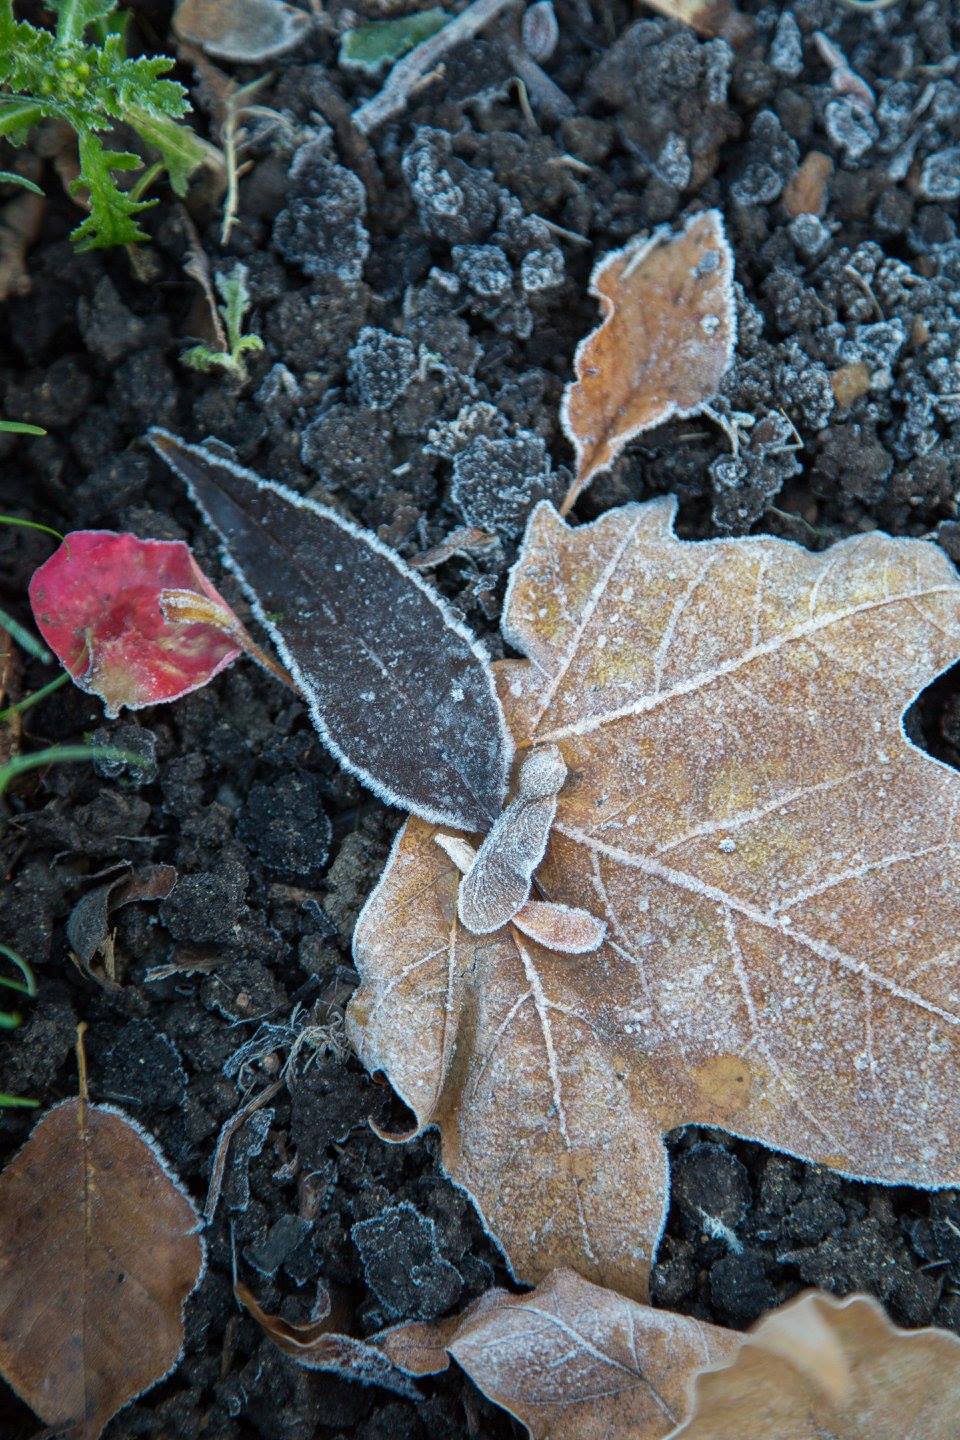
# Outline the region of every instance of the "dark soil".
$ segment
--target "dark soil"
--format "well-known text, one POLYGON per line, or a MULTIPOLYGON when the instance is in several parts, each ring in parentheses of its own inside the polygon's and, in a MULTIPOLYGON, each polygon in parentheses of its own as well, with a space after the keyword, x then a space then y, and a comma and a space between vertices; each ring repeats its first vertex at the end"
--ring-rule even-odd
MULTIPOLYGON (((247 608, 180 488, 139 443, 150 423, 225 441, 246 464, 347 511, 409 557, 465 522, 496 531, 498 546, 437 571, 439 586, 496 653, 503 584, 529 505, 564 488, 571 457, 556 416, 576 343, 597 321, 585 284, 594 258, 635 234, 710 204, 722 208, 736 256, 741 333, 720 408, 774 419, 743 433, 739 460, 715 424, 688 420, 644 436, 579 504, 584 518, 627 500, 676 491, 688 536, 767 530, 816 547, 862 529, 934 536, 960 557, 956 504, 960 457, 960 239, 960 12, 939 0, 909 0, 870 16, 831 0, 748 6, 755 32, 737 51, 628 4, 556 0, 561 43, 545 68, 570 103, 564 119, 514 82, 509 18, 455 53, 406 114, 363 142, 342 115, 377 87, 338 70, 336 32, 353 14, 333 0, 317 38, 280 63, 260 100, 283 118, 254 148, 232 243, 222 252, 215 204, 191 201, 192 218, 217 269, 245 261, 255 302, 249 326, 267 342, 244 389, 186 370, 177 359, 204 324, 196 286, 183 272, 191 221, 169 194, 145 219, 153 239, 132 264, 124 252, 74 256, 66 237, 78 216, 50 170, 44 232, 29 257, 33 291, 2 306, 0 414, 47 426, 46 439, 0 438, 0 509, 63 528, 106 527, 186 541, 243 616, 247 608), (822 217, 788 220, 782 192, 809 151, 825 151, 835 166, 822 217), (830 35, 878 99, 866 116, 834 89, 812 34, 830 35), (830 374, 853 365, 867 387, 845 407, 836 402, 830 374)), ((0 1041, 2 1088, 51 1103, 75 1091, 74 1025, 86 1018, 93 1097, 121 1105, 153 1134, 200 1204, 221 1125, 274 1078, 305 1022, 323 1031, 299 1053, 294 1076, 236 1139, 210 1243, 210 1270, 188 1309, 185 1358, 172 1377, 116 1417, 107 1434, 191 1440, 494 1437, 521 1433, 456 1373, 423 1385, 420 1403, 300 1370, 277 1353, 231 1298, 230 1242, 264 1306, 305 1318, 323 1278, 353 1295, 357 1332, 460 1307, 508 1272, 464 1195, 442 1176, 432 1135, 410 1145, 383 1144, 366 1120, 403 1128, 402 1108, 343 1051, 340 1016, 353 982, 349 935, 400 819, 342 773, 320 746, 303 706, 248 662, 181 702, 106 724, 96 702, 70 686, 24 717, 29 746, 93 736, 137 747, 143 765, 116 776, 106 766, 54 768, 23 780, 8 800, 0 935, 37 967, 41 991, 22 1030, 0 1041), (133 903, 111 915, 113 984, 70 963, 65 925, 79 898, 126 867, 170 863, 181 877, 167 900, 133 903)), ((960 1201, 956 1195, 861 1185, 720 1134, 687 1130, 670 1137, 674 1198, 652 1285, 656 1303, 739 1327, 806 1285, 877 1294, 900 1324, 960 1327, 960 1201)), ((51 548, 45 536, 3 528, 0 604, 27 620, 26 581, 51 548)), ((958 764, 960 688, 946 678, 910 718, 920 744, 958 764)), ((153 0, 135 6, 144 45, 167 49, 168 9, 153 0)), ((0 1395, 0 1434, 20 1440, 38 1427, 7 1391, 0 1395)), ((9 1158, 32 1127, 29 1112, 0 1112, 0 1152, 9 1158)), ((53 672, 25 658, 21 687, 37 689, 53 672)))

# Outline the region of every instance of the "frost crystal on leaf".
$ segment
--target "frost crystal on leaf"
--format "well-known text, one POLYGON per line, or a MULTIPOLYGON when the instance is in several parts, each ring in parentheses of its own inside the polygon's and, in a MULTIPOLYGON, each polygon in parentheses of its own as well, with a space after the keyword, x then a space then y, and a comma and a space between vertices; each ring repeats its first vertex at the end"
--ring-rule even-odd
POLYGON ((460 872, 424 823, 409 821, 356 928, 354 953, 362 982, 348 1010, 348 1029, 364 1063, 387 1076, 424 1125, 440 1126, 445 1166, 473 1196, 520 1278, 534 1282, 560 1263, 627 1294, 641 1297, 667 1203, 665 1133, 681 1123, 712 1124, 857 1176, 936 1187, 958 1183, 960 968, 955 936, 960 887, 955 857, 960 777, 907 742, 901 717, 920 689, 960 656, 960 578, 941 551, 928 543, 861 534, 818 555, 766 536, 685 544, 674 536, 672 501, 616 509, 590 525, 571 530, 547 503, 534 511, 506 599, 503 635, 527 659, 500 663, 497 678, 518 750, 556 745, 568 768, 544 860, 536 871, 537 900, 574 906, 607 922, 607 938, 596 952, 574 959, 509 927, 473 937, 457 919, 460 872))

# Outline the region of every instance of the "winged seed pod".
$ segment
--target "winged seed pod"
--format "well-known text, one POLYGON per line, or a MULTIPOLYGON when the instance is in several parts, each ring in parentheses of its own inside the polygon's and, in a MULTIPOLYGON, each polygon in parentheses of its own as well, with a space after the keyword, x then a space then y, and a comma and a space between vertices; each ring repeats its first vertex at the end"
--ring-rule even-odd
POLYGON ((461 923, 474 934, 487 934, 499 929, 512 919, 529 898, 532 877, 543 857, 557 805, 557 797, 568 771, 557 746, 549 745, 532 750, 525 758, 520 769, 517 798, 504 809, 484 840, 459 889, 458 912, 461 923))

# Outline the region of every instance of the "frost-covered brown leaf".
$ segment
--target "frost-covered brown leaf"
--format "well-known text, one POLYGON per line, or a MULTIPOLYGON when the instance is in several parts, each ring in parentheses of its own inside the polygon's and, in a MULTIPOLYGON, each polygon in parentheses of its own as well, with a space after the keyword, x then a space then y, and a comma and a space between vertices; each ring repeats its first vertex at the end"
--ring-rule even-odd
POLYGON ((694 1372, 733 1356, 740 1336, 686 1316, 647 1307, 590 1283, 570 1270, 558 1270, 530 1294, 516 1295, 500 1289, 488 1292, 461 1315, 441 1322, 405 1324, 378 1337, 378 1345, 397 1365, 418 1376, 445 1369, 450 1354, 490 1399, 524 1422, 533 1440, 626 1440, 662 1440, 688 1412, 688 1387, 694 1372))
POLYGON ((362 981, 348 1012, 349 1033, 368 1068, 384 1072, 423 1125, 440 1126, 445 1167, 470 1192, 520 1277, 533 1283, 561 1264, 626 1295, 642 1299, 668 1196, 663 1134, 681 1123, 712 1124, 858 1176, 929 1186, 957 1184, 960 1104, 956 832, 960 777, 907 742, 900 717, 921 688, 960 656, 960 577, 937 546, 870 533, 815 554, 769 537, 686 543, 675 538, 670 500, 612 510, 592 525, 571 530, 546 503, 534 512, 506 600, 503 634, 528 659, 500 664, 497 675, 518 750, 557 745, 569 770, 534 896, 575 906, 607 922, 607 941, 591 955, 562 955, 523 936, 514 924, 482 937, 467 932, 456 916, 460 873, 427 823, 409 821, 355 930, 355 954, 362 981))
POLYGON ((0 1374, 48 1426, 68 1430, 75 1440, 95 1440, 116 1410, 161 1379, 177 1362, 183 1341, 183 1304, 201 1277, 203 1255, 197 1211, 161 1159, 152 1141, 119 1111, 78 1098, 56 1106, 41 1118, 24 1147, 0 1175, 0 1374))
POLYGON ((576 453, 577 472, 561 509, 565 514, 594 477, 612 465, 628 441, 668 419, 689 416, 711 400, 732 360, 736 329, 733 289, 733 259, 719 211, 711 210, 695 215, 675 237, 657 231, 601 258, 590 277, 590 293, 599 300, 604 321, 578 347, 574 363, 576 379, 564 392, 561 420, 576 453))
POLYGON ((864 1295, 842 1300, 813 1291, 765 1317, 726 1366, 697 1377, 692 1418, 675 1432, 677 1440, 819 1440, 955 1440, 960 1431, 960 1340, 950 1332, 930 1328, 911 1332, 895 1328, 876 1301, 864 1295))

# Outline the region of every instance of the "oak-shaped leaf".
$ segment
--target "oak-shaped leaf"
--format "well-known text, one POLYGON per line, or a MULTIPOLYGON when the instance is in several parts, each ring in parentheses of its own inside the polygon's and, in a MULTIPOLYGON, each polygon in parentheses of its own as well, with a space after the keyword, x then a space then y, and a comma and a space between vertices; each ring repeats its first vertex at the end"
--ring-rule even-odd
POLYGON ((319 735, 338 760, 385 800, 433 821, 472 831, 484 830, 498 818, 513 750, 486 654, 431 587, 375 536, 335 512, 241 468, 208 447, 191 445, 155 428, 148 437, 155 450, 184 481, 194 501, 223 542, 225 554, 306 700, 319 735))
POLYGON ((590 293, 599 300, 604 321, 578 345, 574 363, 576 379, 564 392, 560 419, 576 454, 576 474, 561 508, 565 514, 594 477, 612 465, 629 440, 671 418, 692 416, 713 398, 732 359, 736 335, 732 255, 719 211, 712 210, 696 214, 675 237, 659 230, 601 258, 590 277, 590 293))
POLYGON ((501 1289, 490 1290, 459 1316, 437 1322, 406 1324, 380 1334, 376 1343, 397 1366, 419 1377, 446 1369, 448 1355, 455 1359, 487 1397, 522 1421, 534 1440, 627 1440, 662 1440, 687 1415, 691 1377, 698 1371, 732 1357, 741 1337, 693 1318, 646 1306, 586 1281, 571 1270, 557 1270, 530 1294, 517 1295, 501 1289))
POLYGON ((498 664, 498 681, 518 750, 557 745, 568 768, 545 857, 534 877, 536 898, 576 907, 606 922, 606 941, 589 955, 560 954, 523 936, 516 926, 472 936, 457 919, 460 870, 423 821, 408 821, 357 924, 353 951, 362 982, 347 1011, 348 1033, 366 1066, 387 1076, 423 1126, 439 1126, 444 1166, 470 1194, 522 1280, 533 1283, 563 1264, 630 1297, 642 1298, 668 1200, 664 1134, 682 1123, 717 1126, 852 1175, 933 1188, 960 1181, 960 952, 956 939, 960 876, 955 860, 960 777, 910 744, 901 717, 920 690, 960 656, 960 577, 938 546, 871 532, 816 554, 768 536, 682 543, 674 533, 672 500, 616 508, 590 525, 570 529, 547 502, 535 510, 504 602, 503 635, 526 659, 498 664))
POLYGON ((893 1325, 875 1300, 862 1294, 842 1300, 812 1291, 764 1317, 729 1360, 695 1379, 692 1417, 675 1432, 676 1440, 729 1440, 732 1435, 750 1440, 883 1440, 954 1440, 960 1432, 960 1339, 950 1332, 929 1328, 908 1332, 893 1325))
POLYGON ((80 1098, 64 1102, 44 1114, 22 1149, 0 1174, 0 1374, 48 1426, 67 1431, 77 1440, 96 1440, 112 1414, 165 1376, 178 1362, 183 1340, 183 1306, 203 1272, 203 1253, 197 1211, 161 1158, 154 1141, 121 1112, 80 1098))
POLYGON ((112 718, 124 707, 135 709, 176 699, 204 685, 239 656, 242 628, 223 598, 199 568, 186 543, 143 539, 128 533, 105 531, 76 531, 67 535, 57 550, 31 577, 28 593, 38 630, 80 688, 99 697, 112 718), (162 602, 165 592, 195 595, 221 623, 167 615, 162 602))

